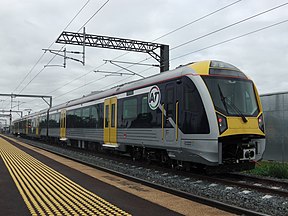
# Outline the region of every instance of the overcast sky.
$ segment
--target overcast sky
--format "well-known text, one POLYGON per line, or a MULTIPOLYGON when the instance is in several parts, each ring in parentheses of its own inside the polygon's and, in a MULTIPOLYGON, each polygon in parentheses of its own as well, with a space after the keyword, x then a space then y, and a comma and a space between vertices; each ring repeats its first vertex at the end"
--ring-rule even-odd
MULTIPOLYGON (((232 0, 204 0, 200 1, 192 0, 173 1, 169 0, 107 0, 92 0, 88 1, 72 0, 0 0, 0 42, 1 46, 0 53, 0 94, 25 94, 52 95, 54 105, 88 94, 92 91, 97 91, 110 88, 121 83, 139 79, 139 76, 112 76, 106 78, 104 74, 92 72, 94 70, 119 71, 118 67, 109 63, 105 64, 103 59, 116 59, 120 61, 138 62, 145 59, 147 64, 157 64, 156 60, 149 58, 149 54, 139 53, 128 53, 123 51, 86 47, 86 62, 85 66, 75 61, 67 60, 67 68, 56 66, 63 64, 63 59, 48 52, 44 55, 43 48, 61 49, 64 45, 54 43, 63 30, 74 32, 83 31, 82 27, 88 21, 86 25, 86 34, 102 35, 168 44, 170 48, 170 69, 189 62, 211 59, 224 61, 232 64, 239 68, 255 81, 260 94, 284 91, 288 91, 288 22, 282 22, 288 20, 288 2, 281 0, 244 0, 240 1, 232 0), (164 35, 228 5, 230 6, 214 14, 189 25, 155 41, 158 38, 164 35), (281 5, 283 6, 243 22, 240 21, 281 5), (241 23, 212 34, 208 34, 237 22, 241 23), (267 29, 229 41, 229 40, 267 27, 267 29), (87 4, 80 13, 76 15, 85 4, 87 4), (180 47, 177 46, 192 41, 180 47), (44 68, 49 62, 50 66, 44 68)), ((30 109, 35 112, 48 107, 42 99, 31 99, 16 97, 13 101, 13 110, 19 110, 30 109)), ((152 68, 145 66, 134 66, 129 69, 146 77, 160 72, 158 68, 152 68)), ((0 97, 0 109, 10 109, 10 97, 0 97)), ((71 51, 82 51, 82 47, 67 45, 66 50, 71 51)), ((81 55, 70 56, 81 60, 81 55)))

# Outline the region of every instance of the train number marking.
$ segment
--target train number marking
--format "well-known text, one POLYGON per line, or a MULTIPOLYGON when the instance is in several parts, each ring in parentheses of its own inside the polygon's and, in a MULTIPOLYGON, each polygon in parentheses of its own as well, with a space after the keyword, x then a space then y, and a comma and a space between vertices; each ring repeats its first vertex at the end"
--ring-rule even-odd
POLYGON ((152 87, 149 92, 148 97, 148 102, 149 106, 152 110, 156 110, 158 107, 160 103, 161 99, 161 93, 159 87, 155 85, 155 86, 152 87))

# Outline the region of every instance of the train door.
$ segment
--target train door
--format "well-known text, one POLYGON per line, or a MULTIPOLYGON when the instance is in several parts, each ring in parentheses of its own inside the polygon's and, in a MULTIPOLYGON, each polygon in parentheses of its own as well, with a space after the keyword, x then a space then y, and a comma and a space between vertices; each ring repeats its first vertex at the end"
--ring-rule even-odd
POLYGON ((39 120, 40 116, 36 116, 36 120, 35 118, 36 122, 35 124, 36 130, 36 132, 35 133, 38 138, 39 134, 39 120))
POLYGON ((111 147, 116 147, 117 145, 117 98, 115 97, 107 99, 104 102, 104 144, 108 144, 111 147))
POLYGON ((67 140, 66 135, 66 110, 61 110, 60 119, 60 139, 61 141, 65 141, 67 140))
POLYGON ((179 94, 176 83, 172 82, 165 85, 164 101, 163 99, 164 104, 162 105, 162 109, 165 110, 162 115, 164 119, 163 118, 162 127, 162 133, 164 143, 169 145, 169 144, 173 145, 177 144, 178 138, 178 128, 179 116, 178 118, 179 112, 178 108, 179 110, 178 94, 179 94), (164 112, 166 112, 166 116, 165 117, 164 112))

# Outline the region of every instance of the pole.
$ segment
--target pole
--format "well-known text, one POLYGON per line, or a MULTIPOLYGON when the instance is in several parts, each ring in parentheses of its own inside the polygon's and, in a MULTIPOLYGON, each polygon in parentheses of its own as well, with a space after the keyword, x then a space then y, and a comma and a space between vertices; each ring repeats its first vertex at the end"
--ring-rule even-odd
POLYGON ((85 46, 86 34, 85 27, 83 27, 83 63, 82 61, 84 67, 85 64, 85 46))

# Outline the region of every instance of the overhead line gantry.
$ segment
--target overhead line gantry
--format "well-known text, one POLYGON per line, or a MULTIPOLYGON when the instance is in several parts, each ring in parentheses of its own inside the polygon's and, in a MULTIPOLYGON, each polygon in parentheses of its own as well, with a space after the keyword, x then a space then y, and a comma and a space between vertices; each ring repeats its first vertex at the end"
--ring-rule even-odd
POLYGON ((135 40, 131 39, 127 39, 114 37, 102 36, 98 35, 86 34, 84 29, 83 33, 63 31, 56 41, 56 43, 75 45, 83 46, 83 65, 85 61, 85 46, 102 48, 115 49, 129 51, 147 53, 156 60, 160 63, 160 72, 163 72, 169 70, 169 45, 155 43, 135 40), (156 49, 160 49, 160 54, 156 53, 156 49))

